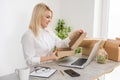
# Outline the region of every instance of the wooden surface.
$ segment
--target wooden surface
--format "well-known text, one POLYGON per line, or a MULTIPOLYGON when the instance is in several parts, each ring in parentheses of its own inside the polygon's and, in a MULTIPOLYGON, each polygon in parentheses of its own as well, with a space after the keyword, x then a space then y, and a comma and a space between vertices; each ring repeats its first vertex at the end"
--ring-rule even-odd
MULTIPOLYGON (((47 78, 32 77, 30 75, 30 80, 92 80, 96 79, 101 76, 105 74, 110 72, 118 66, 120 65, 120 62, 116 62, 109 60, 108 60, 106 64, 102 64, 96 63, 95 59, 94 61, 91 62, 88 66, 83 69, 79 69, 75 68, 63 67, 57 65, 59 64, 57 64, 58 62, 51 62, 47 63, 47 62, 43 64, 40 65, 42 66, 46 66, 57 69, 57 70, 51 77, 47 78), (80 76, 78 77, 71 77, 65 73, 63 72, 65 71, 62 71, 66 69, 72 69, 80 74, 80 76), (61 75, 60 69, 64 74, 64 76, 62 73, 61 75)), ((0 76, 0 80, 18 80, 18 78, 16 74, 14 73, 12 74, 1 77, 0 76)), ((70 58, 74 58, 76 57, 72 57, 70 58)))

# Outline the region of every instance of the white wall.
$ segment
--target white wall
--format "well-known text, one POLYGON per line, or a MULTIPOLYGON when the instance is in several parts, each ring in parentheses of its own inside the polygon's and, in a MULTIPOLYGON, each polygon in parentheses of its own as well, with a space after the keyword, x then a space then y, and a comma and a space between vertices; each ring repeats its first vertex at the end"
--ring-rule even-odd
POLYGON ((82 28, 83 29, 88 33, 87 36, 89 37, 93 37, 93 29, 94 15, 94 0, 73 0, 75 1, 71 0, 62 0, 61 13, 61 17, 67 21, 67 22, 73 29, 74 30, 82 28))
MULTIPOLYGON (((40 2, 44 2, 48 4, 53 10, 55 15, 54 15, 53 22, 55 22, 54 20, 56 20, 59 16, 59 9, 60 1, 56 0, 0 0, 0 76, 12 73, 13 71, 14 73, 14 69, 22 67, 26 65, 24 61, 23 53, 22 51, 21 42, 20 42, 22 34, 25 32, 28 27, 31 16, 32 11, 34 6, 38 3, 40 2)), ((51 26, 54 26, 54 24, 51 24, 51 26)))

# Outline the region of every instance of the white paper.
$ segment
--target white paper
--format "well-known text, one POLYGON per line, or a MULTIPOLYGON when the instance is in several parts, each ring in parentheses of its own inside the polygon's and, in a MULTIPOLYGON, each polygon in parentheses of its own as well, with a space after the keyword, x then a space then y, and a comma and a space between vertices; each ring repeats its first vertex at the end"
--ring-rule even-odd
POLYGON ((29 75, 33 76, 42 77, 49 77, 56 72, 56 69, 50 69, 42 68, 36 71, 34 71, 29 75))

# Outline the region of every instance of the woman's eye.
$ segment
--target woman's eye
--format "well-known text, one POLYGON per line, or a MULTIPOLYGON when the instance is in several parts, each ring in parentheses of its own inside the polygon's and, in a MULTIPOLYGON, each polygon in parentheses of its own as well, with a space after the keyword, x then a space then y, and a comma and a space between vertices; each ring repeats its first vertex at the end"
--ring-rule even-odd
POLYGON ((47 18, 50 18, 48 15, 47 18))
POLYGON ((52 18, 50 16, 46 16, 46 18, 52 18))
POLYGON ((46 18, 50 18, 48 15, 46 18))

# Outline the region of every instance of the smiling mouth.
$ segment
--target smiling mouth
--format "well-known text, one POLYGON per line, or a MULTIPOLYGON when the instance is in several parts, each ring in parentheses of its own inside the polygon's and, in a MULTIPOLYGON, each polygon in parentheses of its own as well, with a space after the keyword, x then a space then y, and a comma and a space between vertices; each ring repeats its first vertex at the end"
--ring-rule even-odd
POLYGON ((50 23, 45 23, 48 25, 50 23))

